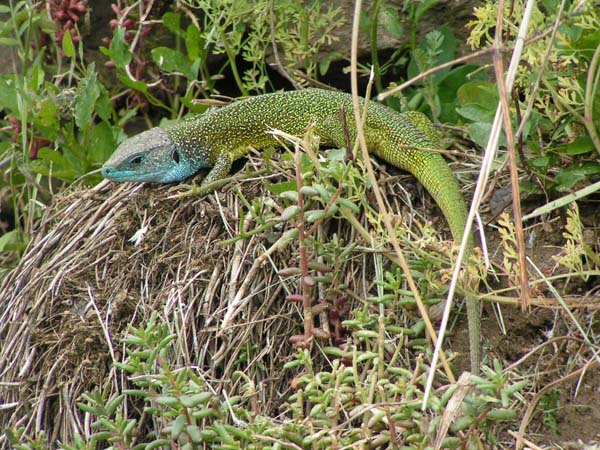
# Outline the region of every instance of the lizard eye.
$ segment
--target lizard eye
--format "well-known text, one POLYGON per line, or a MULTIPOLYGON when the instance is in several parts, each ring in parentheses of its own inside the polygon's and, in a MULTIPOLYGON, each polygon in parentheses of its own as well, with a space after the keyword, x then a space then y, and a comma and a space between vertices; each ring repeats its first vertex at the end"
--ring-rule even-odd
POLYGON ((180 161, 180 156, 178 151, 176 150, 174 150, 171 155, 172 158, 175 163, 179 163, 180 161))
POLYGON ((129 160, 129 164, 137 165, 138 164, 142 163, 142 157, 140 156, 134 156, 129 160))

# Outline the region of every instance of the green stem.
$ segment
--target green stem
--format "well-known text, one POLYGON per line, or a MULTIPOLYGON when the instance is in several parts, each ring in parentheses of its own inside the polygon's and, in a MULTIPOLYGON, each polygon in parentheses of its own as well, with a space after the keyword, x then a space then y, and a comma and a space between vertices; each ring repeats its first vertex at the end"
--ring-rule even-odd
POLYGON ((379 93, 383 92, 383 87, 381 79, 381 73, 378 55, 378 42, 377 38, 378 20, 382 0, 375 0, 373 6, 370 31, 370 43, 372 64, 374 73, 374 79, 376 88, 379 93))
POLYGON ((248 96, 249 93, 242 81, 242 80, 239 74, 235 60, 235 55, 232 51, 225 37, 223 40, 223 45, 229 61, 234 79, 243 96, 248 96))
POLYGON ((600 138, 597 133, 593 119, 593 108, 600 77, 600 70, 598 70, 600 63, 600 43, 597 47, 591 60, 586 82, 586 88, 584 104, 584 125, 595 147, 596 151, 600 154, 600 138))

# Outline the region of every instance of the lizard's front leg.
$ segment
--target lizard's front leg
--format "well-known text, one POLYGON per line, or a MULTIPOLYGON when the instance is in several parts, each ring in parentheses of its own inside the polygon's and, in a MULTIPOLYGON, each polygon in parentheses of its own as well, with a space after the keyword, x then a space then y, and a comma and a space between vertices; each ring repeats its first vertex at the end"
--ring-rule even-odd
POLYGON ((217 158, 212 168, 203 180, 199 189, 194 193, 200 195, 204 195, 212 192, 224 185, 228 181, 226 178, 232 168, 233 158, 229 152, 222 152, 217 158))
POLYGON ((206 188, 211 185, 221 180, 226 177, 229 173, 232 167, 233 159, 229 152, 222 152, 217 158, 214 165, 206 176, 203 180, 201 184, 201 188, 206 188))
POLYGON ((218 189, 229 181, 227 177, 231 169, 233 161, 231 154, 227 152, 222 152, 217 158, 210 171, 202 181, 200 187, 194 184, 185 191, 174 196, 173 198, 204 195, 208 194, 218 189))

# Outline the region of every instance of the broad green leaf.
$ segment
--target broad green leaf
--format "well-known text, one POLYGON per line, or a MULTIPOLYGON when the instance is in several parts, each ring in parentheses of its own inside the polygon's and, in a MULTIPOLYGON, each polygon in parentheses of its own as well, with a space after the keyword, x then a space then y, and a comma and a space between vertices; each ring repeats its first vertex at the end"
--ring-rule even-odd
POLYGON ((490 122, 492 121, 491 118, 494 118, 494 113, 489 110, 484 108, 479 105, 471 103, 461 107, 456 108, 456 112, 461 116, 474 122, 479 121, 483 119, 490 118, 490 122))
POLYGON ((266 183, 266 187, 272 194, 276 195, 280 195, 285 192, 290 191, 296 192, 296 182, 282 182, 280 183, 266 183))
POLYGON ((14 79, 11 77, 5 76, 7 77, 0 77, 0 110, 7 109, 11 113, 17 116, 19 111, 17 95, 17 90, 14 79))
POLYGON ((60 126, 59 122, 58 107, 55 98, 48 97, 39 103, 39 108, 35 124, 38 129, 44 133, 44 137, 48 138, 52 140, 56 139, 60 126))
POLYGON ((94 111, 96 101, 100 95, 100 91, 97 80, 97 75, 95 69, 95 64, 91 63, 88 67, 86 76, 80 81, 76 97, 75 106, 75 123, 81 130, 90 125, 94 111))
MULTIPOLYGON (((486 147, 492 127, 492 123, 482 122, 475 122, 468 125, 467 128, 469 132, 469 136, 471 140, 481 147, 486 147)), ((502 146, 506 146, 506 140, 503 132, 500 136, 499 145, 502 146)))
POLYGON ((38 159, 31 161, 30 165, 34 172, 47 176, 53 175, 53 177, 68 181, 73 181, 79 174, 70 165, 64 156, 64 155, 47 147, 43 147, 38 152, 38 159))
POLYGON ((148 85, 142 81, 138 81, 130 79, 129 77, 123 74, 117 74, 117 77, 121 83, 130 88, 139 91, 143 93, 147 93, 148 91, 148 85))
POLYGON ((91 163, 101 163, 107 160, 114 150, 117 144, 115 138, 112 128, 107 122, 101 122, 92 127, 90 131, 86 136, 85 148, 88 148, 88 158, 91 163))
POLYGON ((170 31, 176 34, 181 34, 181 24, 180 26, 181 18, 181 13, 167 12, 162 16, 163 23, 170 31))
POLYGON ((96 112, 100 118, 104 121, 108 121, 111 117, 113 110, 112 104, 109 96, 105 89, 101 87, 101 94, 96 102, 96 112))
POLYGON ((586 135, 583 136, 578 136, 573 142, 555 147, 554 150, 560 153, 565 153, 569 155, 577 155, 589 153, 595 150, 592 141, 590 137, 586 135))
POLYGON ((15 229, 7 232, 0 236, 0 252, 15 251, 20 251, 25 249, 30 238, 20 230, 15 229))
POLYGON ((474 104, 481 106, 485 109, 495 111, 496 110, 499 98, 496 85, 488 82, 478 80, 478 81, 467 82, 460 87, 457 92, 457 96, 461 105, 474 104))
POLYGON ((557 190, 561 192, 567 190, 590 175, 595 175, 600 173, 600 164, 596 163, 585 163, 580 166, 562 169, 558 172, 555 179, 558 184, 557 190))
POLYGON ((190 80, 194 80, 197 78, 198 66, 191 65, 189 59, 179 51, 166 47, 155 47, 151 52, 153 60, 163 71, 181 73, 190 80))
POLYGON ((460 87, 466 83, 474 80, 485 81, 487 77, 484 71, 478 70, 480 66, 472 65, 465 65, 453 68, 439 81, 439 93, 440 101, 444 103, 457 101, 457 92, 460 87))

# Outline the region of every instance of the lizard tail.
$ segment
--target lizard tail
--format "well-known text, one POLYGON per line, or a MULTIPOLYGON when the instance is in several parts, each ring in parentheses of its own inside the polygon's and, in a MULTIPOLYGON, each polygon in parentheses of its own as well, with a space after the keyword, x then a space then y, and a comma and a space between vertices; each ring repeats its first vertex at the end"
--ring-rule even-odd
MULTIPOLYGON (((467 208, 458 183, 451 170, 441 155, 436 153, 421 151, 406 150, 389 140, 382 142, 382 148, 377 149, 376 153, 388 162, 412 173, 432 196, 447 220, 454 242, 461 243, 466 225, 467 208)), ((481 361, 480 340, 480 324, 479 303, 477 297, 472 294, 468 294, 466 300, 468 322, 471 371, 475 374, 479 374, 481 361)), ((472 254, 473 246, 473 236, 469 235, 465 257, 468 258, 472 254)), ((428 139, 423 142, 425 147, 435 145, 435 141, 430 143, 428 139)), ((425 133, 427 137, 431 139, 433 135, 425 133)))

